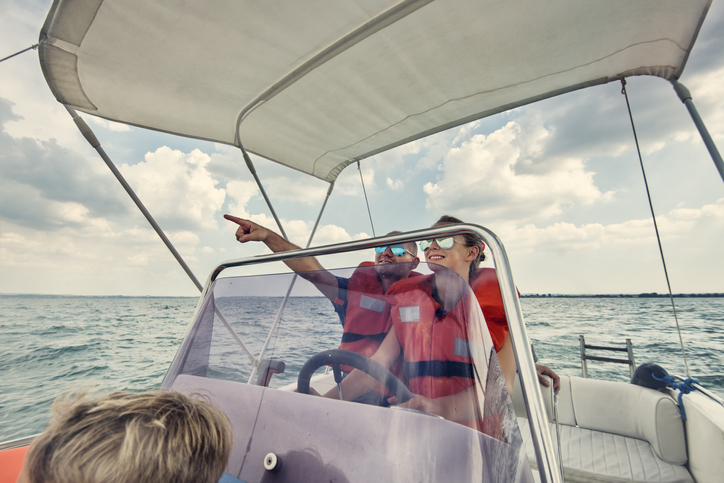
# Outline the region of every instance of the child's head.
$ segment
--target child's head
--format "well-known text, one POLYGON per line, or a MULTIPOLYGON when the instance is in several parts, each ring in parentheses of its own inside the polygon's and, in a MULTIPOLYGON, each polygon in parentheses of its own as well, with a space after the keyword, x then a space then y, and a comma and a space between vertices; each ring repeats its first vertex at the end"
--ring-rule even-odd
POLYGON ((51 483, 68 481, 89 483, 171 482, 218 482, 225 469, 233 443, 231 426, 227 417, 222 411, 199 397, 190 397, 173 391, 153 391, 143 393, 115 392, 99 398, 89 398, 87 394, 72 398, 58 399, 54 402, 51 422, 44 433, 36 438, 28 454, 19 483, 51 483))

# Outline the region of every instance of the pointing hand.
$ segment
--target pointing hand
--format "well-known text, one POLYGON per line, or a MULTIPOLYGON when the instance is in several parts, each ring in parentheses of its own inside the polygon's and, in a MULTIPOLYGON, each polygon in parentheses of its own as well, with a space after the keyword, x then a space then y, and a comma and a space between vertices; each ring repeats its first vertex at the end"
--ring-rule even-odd
POLYGON ((241 243, 245 243, 249 241, 264 241, 268 235, 268 231, 267 229, 248 220, 237 217, 231 215, 225 214, 224 218, 238 225, 235 235, 236 239, 241 243))

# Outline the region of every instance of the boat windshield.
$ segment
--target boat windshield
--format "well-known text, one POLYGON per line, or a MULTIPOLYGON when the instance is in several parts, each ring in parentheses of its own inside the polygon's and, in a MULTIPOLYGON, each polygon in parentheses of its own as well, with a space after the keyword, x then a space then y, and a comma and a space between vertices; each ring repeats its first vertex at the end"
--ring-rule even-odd
POLYGON ((440 266, 393 264, 386 267, 365 262, 357 267, 314 272, 220 278, 213 282, 163 383, 164 387, 207 394, 227 412, 234 426, 235 445, 227 473, 247 481, 259 481, 266 470, 258 464, 271 450, 288 464, 312 466, 319 479, 355 475, 370 479, 511 481, 526 480, 531 474, 525 458, 520 458, 521 438, 491 336, 474 292, 462 277, 440 266), (380 283, 381 270, 410 273, 383 292, 380 283), (337 381, 341 380, 342 397, 351 401, 339 401, 337 381), (325 395, 330 390, 333 398, 316 397, 308 393, 325 395), (249 460, 247 453, 258 454, 258 460, 249 460), (361 464, 371 457, 375 465, 361 464))

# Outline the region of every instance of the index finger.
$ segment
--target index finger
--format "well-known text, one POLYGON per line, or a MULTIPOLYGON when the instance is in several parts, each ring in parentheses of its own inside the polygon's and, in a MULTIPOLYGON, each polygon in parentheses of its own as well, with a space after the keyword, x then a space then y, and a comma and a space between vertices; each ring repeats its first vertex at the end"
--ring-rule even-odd
POLYGON ((248 224, 248 221, 238 217, 232 215, 226 214, 222 216, 228 220, 241 226, 248 224))

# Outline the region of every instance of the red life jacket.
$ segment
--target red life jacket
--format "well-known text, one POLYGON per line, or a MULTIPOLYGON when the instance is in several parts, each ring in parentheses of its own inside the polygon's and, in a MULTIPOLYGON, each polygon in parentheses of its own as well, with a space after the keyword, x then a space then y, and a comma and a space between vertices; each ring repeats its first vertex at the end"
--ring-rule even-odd
MULTIPOLYGON (((391 326, 389 319, 390 304, 379 281, 373 262, 363 262, 355 271, 348 281, 347 304, 343 336, 339 349, 352 351, 370 357, 376 352, 391 326)), ((343 366, 344 372, 350 372, 351 368, 343 366)))
POLYGON ((509 329, 498 282, 495 269, 489 268, 480 268, 474 275, 470 282, 471 287, 475 294, 485 318, 491 336, 497 352, 501 349, 509 332, 509 329))
MULTIPOLYGON (((388 293, 395 297, 390 314, 404 357, 403 369, 411 392, 432 399, 447 396, 461 392, 475 384, 475 371, 471 354, 471 345, 476 343, 469 340, 467 325, 466 307, 476 302, 465 295, 450 312, 440 313, 441 306, 432 296, 432 283, 434 274, 426 277, 400 281, 393 285, 388 293)), ((458 422, 475 429, 482 430, 482 419, 458 422)))
MULTIPOLYGON (((347 289, 347 307, 345 315, 344 331, 339 349, 352 351, 370 358, 374 355, 392 326, 389 318, 390 310, 390 299, 384 292, 380 282, 373 262, 362 262, 348 280, 347 289)), ((342 366, 343 372, 351 372, 353 368, 346 366, 342 366)), ((409 273, 409 277, 419 276, 420 274, 414 271, 409 273)), ((397 376, 399 371, 391 370, 397 376)))

